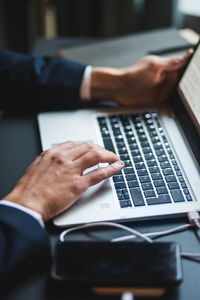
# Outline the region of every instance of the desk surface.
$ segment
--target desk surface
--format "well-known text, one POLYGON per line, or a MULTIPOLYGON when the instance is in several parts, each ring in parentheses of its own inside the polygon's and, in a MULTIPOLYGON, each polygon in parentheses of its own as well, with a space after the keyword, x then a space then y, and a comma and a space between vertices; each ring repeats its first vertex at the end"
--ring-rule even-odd
MULTIPOLYGON (((1 183, 0 188, 0 196, 3 197, 14 185, 25 169, 41 151, 40 143, 36 120, 36 115, 22 115, 5 113, 0 122, 0 138, 1 142, 0 149, 0 163, 1 167, 0 176, 1 183)), ((98 64, 117 65, 133 63, 151 49, 157 47, 176 45, 183 43, 183 39, 178 34, 176 30, 169 30, 159 31, 116 39, 102 43, 86 45, 68 49, 68 57, 82 61, 90 60, 92 64, 97 56, 96 50, 102 47, 101 58, 98 51, 98 64), (117 45, 124 48, 112 55, 111 49, 115 49, 117 45), (110 51, 107 51, 109 47, 110 51)), ((47 274, 43 274, 33 278, 29 278, 21 285, 7 295, 4 299, 14 300, 41 299, 89 299, 89 296, 79 295, 69 295, 66 297, 67 290, 63 293, 57 290, 55 294, 46 284, 47 274)), ((200 264, 196 262, 187 260, 183 260, 183 270, 184 278, 183 282, 178 288, 171 290, 161 299, 180 300, 186 300, 190 299, 195 300, 200 299, 200 289, 199 284, 200 264)), ((200 246, 200 239, 197 233, 189 230, 179 233, 164 237, 159 239, 161 241, 175 241, 180 243, 184 252, 199 252, 200 246)), ((176 218, 178 219, 146 221, 136 223, 132 222, 127 224, 142 232, 149 232, 172 228, 187 223, 187 218, 176 218)), ((102 230, 91 230, 89 235, 84 236, 78 233, 73 236, 73 239, 83 239, 87 238, 100 239, 109 239, 115 236, 119 236, 124 233, 119 230, 102 230)), ((58 233, 50 227, 48 229, 53 248, 57 237, 58 233)), ((101 299, 110 299, 108 296, 101 299)), ((119 299, 117 296, 111 299, 119 299)))

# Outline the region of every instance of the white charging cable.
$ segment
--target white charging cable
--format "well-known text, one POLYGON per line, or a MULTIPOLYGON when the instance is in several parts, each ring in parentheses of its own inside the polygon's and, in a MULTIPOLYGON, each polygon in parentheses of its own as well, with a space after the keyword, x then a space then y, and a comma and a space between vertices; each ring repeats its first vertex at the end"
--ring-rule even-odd
MULTIPOLYGON (((138 237, 146 241, 147 242, 151 243, 153 242, 152 238, 154 238, 167 235, 185 230, 190 229, 188 228, 196 227, 200 230, 200 216, 198 212, 194 211, 188 213, 187 216, 190 223, 188 224, 183 225, 167 230, 157 232, 149 233, 140 233, 140 232, 129 227, 124 225, 112 222, 100 222, 84 224, 79 226, 73 227, 66 230, 61 233, 59 238, 61 242, 64 242, 66 235, 74 231, 81 230, 87 228, 104 226, 117 228, 122 229, 131 233, 131 235, 118 237, 119 238, 114 238, 110 241, 113 242, 120 242, 128 240, 137 238, 138 237)), ((196 259, 200 259, 200 253, 190 253, 182 252, 181 255, 184 258, 196 259)))
POLYGON ((138 231, 124 225, 112 222, 97 222, 95 223, 91 223, 85 224, 71 228, 68 229, 62 232, 59 237, 61 242, 63 242, 67 234, 68 234, 73 231, 79 230, 91 227, 103 226, 119 228, 129 232, 138 237, 146 241, 147 242, 151 243, 153 242, 151 238, 147 237, 146 235, 141 233, 138 231))

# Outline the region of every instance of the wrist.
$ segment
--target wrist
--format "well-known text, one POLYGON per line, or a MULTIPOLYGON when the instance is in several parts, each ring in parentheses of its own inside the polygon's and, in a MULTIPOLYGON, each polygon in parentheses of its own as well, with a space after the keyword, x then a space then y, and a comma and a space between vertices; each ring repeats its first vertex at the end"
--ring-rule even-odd
POLYGON ((22 195, 21 197, 14 191, 12 191, 12 192, 5 196, 4 199, 4 200, 23 207, 31 210, 39 214, 42 218, 45 223, 47 220, 46 215, 45 217, 43 206, 42 207, 42 202, 36 201, 33 199, 32 199, 29 197, 24 198, 22 195))
POLYGON ((93 67, 92 69, 91 80, 91 99, 96 100, 109 100, 118 102, 119 95, 122 94, 122 90, 124 89, 124 84, 123 80, 124 76, 124 71, 123 69, 115 68, 97 67, 93 67))

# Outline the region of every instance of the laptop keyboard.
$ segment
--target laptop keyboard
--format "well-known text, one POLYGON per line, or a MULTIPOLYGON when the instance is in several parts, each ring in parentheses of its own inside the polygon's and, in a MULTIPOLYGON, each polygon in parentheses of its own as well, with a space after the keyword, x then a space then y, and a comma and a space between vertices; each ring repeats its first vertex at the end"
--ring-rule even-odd
POLYGON ((97 118, 105 148, 116 153, 125 164, 125 168, 119 173, 112 177, 119 202, 121 208, 146 206, 151 205, 175 203, 179 202, 192 201, 192 198, 183 175, 181 171, 172 149, 169 144, 157 114, 148 112, 140 114, 102 116, 97 118))

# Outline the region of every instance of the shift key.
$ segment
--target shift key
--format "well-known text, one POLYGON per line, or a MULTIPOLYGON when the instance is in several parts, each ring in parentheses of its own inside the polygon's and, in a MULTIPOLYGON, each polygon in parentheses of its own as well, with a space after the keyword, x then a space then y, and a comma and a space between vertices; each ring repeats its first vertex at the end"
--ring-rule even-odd
POLYGON ((130 191, 134 205, 135 206, 144 206, 145 204, 143 196, 141 192, 140 188, 131 188, 130 191))

